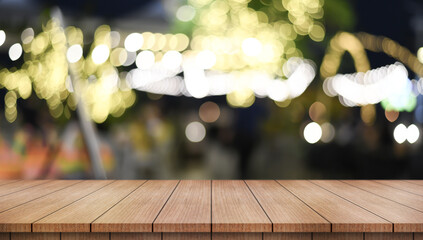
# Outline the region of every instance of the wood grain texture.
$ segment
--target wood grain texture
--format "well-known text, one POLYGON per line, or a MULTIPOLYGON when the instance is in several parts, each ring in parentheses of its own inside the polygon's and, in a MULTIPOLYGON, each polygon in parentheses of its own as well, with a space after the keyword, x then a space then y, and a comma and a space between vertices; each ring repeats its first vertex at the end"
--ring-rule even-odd
POLYGON ((95 180, 88 180, 76 184, 69 187, 19 206, 4 212, 0 214, 0 232, 30 232, 32 223, 48 215, 97 190, 112 182, 108 180, 101 181, 95 180))
POLYGON ((423 185, 423 180, 404 180, 404 181, 419 185, 423 185))
POLYGON ((162 240, 210 240, 211 238, 211 233, 163 233, 163 237, 162 240))
POLYGON ((413 233, 365 233, 365 240, 413 240, 413 233))
POLYGON ((109 240, 109 233, 61 233, 61 240, 109 240))
POLYGON ((175 180, 160 180, 158 181, 149 181, 144 184, 133 192, 126 198, 120 202, 103 215, 93 222, 91 226, 91 232, 152 232, 153 221, 157 216, 179 181, 175 180))
POLYGON ((313 240, 363 240, 363 233, 313 233, 313 240))
POLYGON ((21 180, 0 180, 0 186, 3 185, 4 185, 8 184, 13 183, 21 180))
POLYGON ((423 185, 417 185, 409 182, 397 180, 376 180, 376 182, 392 187, 398 189, 412 193, 418 195, 423 196, 423 185))
POLYGON ((393 232, 392 224, 370 212, 334 194, 306 180, 283 180, 278 182, 326 219, 332 223, 332 232, 393 232))
POLYGON ((49 182, 29 188, 23 191, 20 191, 13 193, 0 197, 0 213, 6 210, 22 204, 41 197, 70 186, 81 181, 60 180, 56 180, 58 181, 53 181, 49 182))
POLYGON ((0 196, 4 196, 9 194, 27 189, 32 187, 35 186, 47 183, 48 182, 52 180, 22 180, 24 181, 11 182, 13 183, 2 185, 0 187, 0 196))
POLYGON ((272 232, 272 226, 270 221, 244 182, 240 180, 235 180, 231 181, 227 180, 212 180, 212 232, 272 232))
POLYGON ((262 233, 212 233, 212 239, 215 240, 262 240, 262 233))
POLYGON ((364 190, 394 201, 415 209, 423 212, 423 197, 401 190, 390 187, 383 184, 378 183, 374 181, 358 180, 343 180, 343 182, 347 183, 354 186, 364 190))
POLYGON ((161 240, 161 233, 111 233, 111 240, 161 240))
POLYGON ((263 236, 263 240, 312 240, 312 233, 264 233, 263 236))
POLYGON ((394 224, 394 232, 423 232, 423 213, 395 202, 363 190, 339 181, 313 180, 312 182, 337 195, 348 200, 394 224))
POLYGON ((33 224, 33 232, 90 232, 90 224, 95 220, 145 182, 145 180, 122 180, 120 181, 116 181, 104 187, 92 194, 73 203, 41 219, 33 224))
POLYGON ((0 240, 10 240, 10 233, 0 233, 0 240))
POLYGON ((11 240, 60 240, 60 233, 11 233, 11 240))
POLYGON ((155 232, 211 232, 211 180, 182 180, 164 207, 155 221, 153 227, 155 232))
POLYGON ((414 240, 423 240, 423 233, 414 233, 414 240))
POLYGON ((273 226, 273 232, 331 232, 331 224, 319 215, 295 196, 293 195, 274 180, 262 181, 254 180, 245 181, 257 199, 272 222, 273 226))

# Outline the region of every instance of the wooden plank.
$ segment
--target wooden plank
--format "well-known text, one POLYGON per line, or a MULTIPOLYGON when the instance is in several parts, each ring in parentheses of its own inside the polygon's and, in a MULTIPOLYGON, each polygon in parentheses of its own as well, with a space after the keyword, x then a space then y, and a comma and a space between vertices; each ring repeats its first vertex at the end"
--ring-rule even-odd
POLYGON ((0 186, 3 185, 4 185, 16 182, 21 181, 19 180, 0 180, 0 186))
POLYGON ((90 224, 95 220, 145 182, 145 180, 122 180, 120 181, 116 181, 108 185, 92 194, 73 203, 39 220, 33 224, 33 232, 90 232, 90 224))
POLYGON ((278 182, 312 208, 332 224, 332 232, 392 232, 392 224, 368 211, 325 190, 309 181, 303 180, 293 180, 289 181, 283 180, 278 182))
POLYGON ((423 180, 404 180, 404 181, 419 185, 423 185, 423 180))
POLYGON ((0 233, 0 240, 10 240, 10 233, 0 233))
POLYGON ((263 240, 312 240, 312 234, 310 233, 264 233, 263 236, 263 240))
POLYGON ((363 234, 364 233, 313 233, 313 240, 362 240, 364 239, 363 234))
POLYGON ((39 185, 26 189, 26 190, 13 193, 0 197, 0 213, 6 210, 41 197, 59 190, 70 186, 81 181, 59 180, 48 182, 47 183, 39 185))
POLYGON ((355 187, 339 181, 313 180, 312 182, 337 195, 348 200, 394 224, 394 232, 423 232, 423 213, 392 201, 355 187))
POLYGON ((410 193, 400 190, 378 183, 374 181, 358 180, 343 180, 343 182, 347 183, 354 186, 364 190, 394 201, 415 209, 423 212, 423 197, 410 193))
POLYGON ((423 185, 417 185, 409 182, 396 180, 376 180, 376 182, 395 188, 401 190, 409 192, 414 194, 423 196, 423 185))
POLYGON ((92 223, 91 228, 91 232, 152 232, 153 228, 153 221, 158 215, 160 211, 175 188, 178 182, 177 180, 160 180, 156 181, 148 181, 111 209, 92 223))
POLYGON ((262 181, 254 180, 245 181, 272 222, 273 224, 273 232, 331 232, 331 224, 319 215, 313 210, 275 181, 273 180, 262 181))
POLYGON ((211 180, 182 180, 164 207, 155 221, 153 227, 155 232, 211 232, 211 180))
POLYGON ((60 233, 11 233, 11 240, 60 240, 60 233))
POLYGON ((212 180, 212 232, 272 232, 272 226, 270 221, 244 182, 240 180, 212 180))
POLYGON ((413 233, 365 233, 365 240, 413 240, 413 233))
POLYGON ((262 233, 212 233, 212 239, 215 240, 262 240, 262 233))
POLYGON ((22 180, 24 181, 11 182, 13 183, 2 185, 0 187, 0 196, 4 196, 12 193, 20 191, 39 185, 44 184, 52 180, 22 180))
POLYGON ((0 232, 30 232, 32 223, 64 207, 81 198, 82 198, 106 185, 111 183, 113 181, 107 180, 102 181, 94 180, 89 180, 81 182, 69 187, 19 206, 4 212, 0 214, 0 232))
POLYGON ((163 240, 210 240, 211 238, 211 233, 163 233, 163 240))
POLYGON ((61 233, 61 240, 109 240, 109 233, 61 233))
POLYGON ((111 233, 111 240, 161 240, 161 233, 111 233))
POLYGON ((414 233, 414 240, 423 240, 423 233, 414 233))

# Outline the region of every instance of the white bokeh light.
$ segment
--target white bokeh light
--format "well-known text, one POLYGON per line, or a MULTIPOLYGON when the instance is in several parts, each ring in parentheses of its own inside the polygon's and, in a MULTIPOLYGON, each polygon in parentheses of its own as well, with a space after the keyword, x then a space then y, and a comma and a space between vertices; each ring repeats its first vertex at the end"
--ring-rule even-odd
POLYGON ((139 53, 136 59, 136 65, 139 69, 143 69, 143 70, 151 68, 154 65, 155 61, 155 56, 153 52, 146 50, 148 51, 143 51, 139 53))
POLYGON ((108 58, 110 54, 110 50, 109 49, 106 45, 102 44, 95 47, 92 53, 92 59, 95 64, 101 64, 105 62, 108 58))
POLYGON ((242 43, 242 49, 246 56, 256 56, 260 54, 262 50, 262 44, 258 39, 254 38, 246 38, 248 39, 244 39, 242 43))
POLYGON ((67 58, 70 63, 74 63, 80 60, 82 56, 83 52, 83 51, 82 47, 78 44, 77 44, 70 46, 67 51, 67 55, 66 53, 67 58))
POLYGON ((208 50, 203 50, 197 54, 196 59, 197 66, 204 69, 209 69, 213 67, 216 63, 216 56, 212 51, 208 50))
POLYGON ((163 63, 165 68, 173 70, 178 68, 181 66, 182 60, 182 55, 177 51, 169 51, 165 53, 162 59, 162 63, 163 63))
POLYGON ((418 140, 419 136, 419 130, 417 126, 413 124, 407 128, 406 137, 408 142, 412 144, 416 142, 418 140))
POLYGON ((307 142, 311 144, 313 144, 319 141, 322 135, 322 129, 319 124, 315 122, 308 123, 304 130, 304 137, 307 142))
POLYGON ((6 39, 6 35, 4 31, 2 30, 0 30, 0 45, 1 47, 4 43, 6 39))
POLYGON ((393 135, 395 140, 396 141, 400 144, 401 144, 406 141, 407 137, 407 128, 404 124, 400 124, 395 127, 393 135))
POLYGON ((16 43, 12 45, 9 50, 9 56, 12 61, 15 61, 21 57, 22 53, 22 46, 18 43, 16 43))
POLYGON ((126 38, 124 42, 124 46, 127 51, 131 52, 135 52, 141 48, 144 42, 144 40, 143 36, 139 33, 130 33, 126 38))
POLYGON ((189 123, 186 128, 185 133, 188 140, 192 142, 199 142, 203 140, 206 134, 206 130, 203 124, 199 123, 201 122, 194 121, 194 122, 189 123))
POLYGON ((179 20, 183 22, 187 22, 192 20, 195 16, 196 12, 194 7, 188 5, 184 5, 180 7, 179 7, 176 13, 176 18, 179 20))

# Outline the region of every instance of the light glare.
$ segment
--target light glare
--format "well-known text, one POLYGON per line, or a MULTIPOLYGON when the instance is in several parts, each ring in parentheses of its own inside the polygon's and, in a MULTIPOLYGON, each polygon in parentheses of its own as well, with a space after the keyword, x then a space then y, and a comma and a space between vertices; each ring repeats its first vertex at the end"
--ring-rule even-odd
POLYGON ((15 61, 21 57, 22 53, 22 46, 18 43, 16 43, 12 45, 9 50, 9 56, 12 61, 15 61))
POLYGON ((319 141, 322 136, 322 129, 319 124, 315 122, 308 123, 304 130, 304 137, 307 142, 311 144, 313 144, 319 141))

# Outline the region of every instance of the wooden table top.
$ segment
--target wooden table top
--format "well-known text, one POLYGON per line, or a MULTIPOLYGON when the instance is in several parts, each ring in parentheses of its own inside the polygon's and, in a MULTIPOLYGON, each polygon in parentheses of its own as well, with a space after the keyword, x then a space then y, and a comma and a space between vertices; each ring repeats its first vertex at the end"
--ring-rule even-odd
POLYGON ((423 180, 245 180, 62 180, 0 180, 0 232, 423 232, 423 180))

